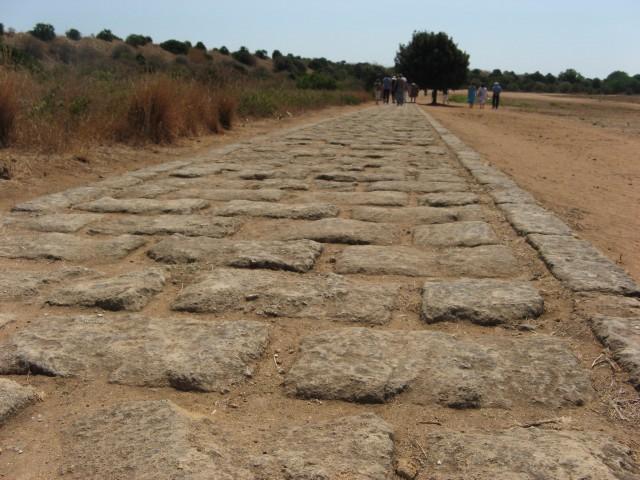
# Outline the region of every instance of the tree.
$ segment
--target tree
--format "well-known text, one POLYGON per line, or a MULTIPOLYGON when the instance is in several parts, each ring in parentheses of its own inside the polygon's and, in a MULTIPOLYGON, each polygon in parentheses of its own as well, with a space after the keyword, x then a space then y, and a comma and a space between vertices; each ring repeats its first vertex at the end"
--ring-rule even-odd
POLYGON ((469 55, 465 52, 460 50, 450 37, 444 32, 437 33, 424 31, 420 32, 415 31, 411 41, 408 45, 401 44, 395 58, 396 70, 402 73, 422 88, 432 88, 432 105, 437 102, 437 90, 458 88, 463 85, 467 77, 467 71, 469 63, 469 55))
POLYGON ((73 28, 72 28, 68 30, 67 30, 65 34, 68 39, 75 41, 79 41, 81 38, 81 34, 77 29, 73 28))
POLYGON ((186 55, 191 47, 186 42, 182 42, 174 39, 171 39, 164 42, 160 43, 160 47, 165 50, 177 55, 181 54, 186 55))
POLYGON ((206 51, 206 47, 203 42, 199 41, 198 41, 195 46, 194 48, 199 50, 206 51))
POLYGON ((268 59, 268 53, 267 51, 263 49, 258 49, 260 50, 256 50, 254 54, 257 58, 264 59, 262 60, 268 59))
POLYGON ((256 64, 255 58, 245 46, 241 46, 239 50, 232 53, 232 57, 237 61, 246 65, 251 66, 256 64))
POLYGON ((131 34, 127 36, 125 42, 129 45, 134 47, 143 46, 149 43, 152 43, 152 39, 151 37, 138 34, 131 34))
POLYGON ((583 80, 585 78, 574 69, 570 68, 562 72, 558 76, 558 80, 562 82, 567 82, 572 84, 577 83, 583 80))
POLYGON ((0 23, 0 36, 3 36, 4 34, 4 24, 2 23, 0 23))
POLYGON ((55 30, 53 26, 49 24, 38 23, 29 33, 33 36, 43 41, 52 41, 55 37, 55 30))
POLYGON ((220 47, 219 52, 223 55, 229 55, 230 53, 229 49, 225 46, 221 46, 223 47, 220 47))
POLYGON ((96 35, 97 39, 109 42, 111 42, 114 40, 120 40, 122 39, 112 33, 110 29, 104 29, 96 35))
POLYGON ((280 50, 274 49, 272 53, 272 59, 276 60, 275 59, 283 56, 283 55, 280 50))

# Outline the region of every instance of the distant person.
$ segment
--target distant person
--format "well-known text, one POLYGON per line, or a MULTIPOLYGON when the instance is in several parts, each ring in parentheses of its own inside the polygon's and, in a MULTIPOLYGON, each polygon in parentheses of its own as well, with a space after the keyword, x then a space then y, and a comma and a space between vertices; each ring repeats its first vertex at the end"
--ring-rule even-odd
POLYGON ((502 90, 502 89, 501 85, 497 82, 496 81, 493 85, 492 90, 492 109, 498 110, 500 102, 500 97, 502 90))
POLYGON ((487 87, 483 84, 482 83, 479 89, 478 88, 477 94, 479 106, 480 109, 484 109, 486 101, 488 96, 488 92, 487 87))
POLYGON ((443 89, 443 103, 444 105, 448 105, 449 103, 449 99, 448 88, 444 88, 446 89, 443 89))
POLYGON ((374 91, 376 104, 377 106, 382 98, 382 89, 383 91, 382 82, 378 79, 377 79, 374 84, 374 91))
POLYGON ((411 101, 411 103, 416 103, 417 96, 419 95, 419 87, 414 81, 410 86, 409 90, 409 94, 411 101))
POLYGON ((400 106, 404 105, 405 101, 405 97, 408 87, 408 82, 406 78, 400 73, 396 81, 396 105, 400 106))
POLYGON ((391 88, 391 92, 392 102, 395 103, 396 103, 397 82, 397 77, 395 76, 392 77, 391 88))
POLYGON ((467 102, 469 104, 469 108, 473 108, 474 105, 476 100, 476 87, 473 83, 468 87, 468 91, 467 102))
POLYGON ((383 92, 383 103, 388 104, 391 92, 392 82, 392 78, 387 75, 383 78, 382 82, 383 92))

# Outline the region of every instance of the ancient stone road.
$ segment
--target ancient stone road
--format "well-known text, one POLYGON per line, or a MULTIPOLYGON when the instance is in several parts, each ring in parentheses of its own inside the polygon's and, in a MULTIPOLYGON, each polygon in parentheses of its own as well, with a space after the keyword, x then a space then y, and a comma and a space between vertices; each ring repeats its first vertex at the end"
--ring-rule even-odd
POLYGON ((633 479, 640 478, 637 397, 633 387, 640 388, 640 290, 628 275, 573 232, 561 221, 417 107, 384 107, 365 110, 216 150, 203 157, 159 165, 25 202, 0 219, 0 390, 0 474, 7 478, 214 479, 633 479))

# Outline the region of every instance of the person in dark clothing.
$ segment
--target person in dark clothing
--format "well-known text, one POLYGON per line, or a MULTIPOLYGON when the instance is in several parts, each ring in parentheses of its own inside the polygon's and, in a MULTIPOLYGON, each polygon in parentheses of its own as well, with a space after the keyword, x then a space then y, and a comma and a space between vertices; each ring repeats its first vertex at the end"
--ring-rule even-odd
POLYGON ((382 82, 383 88, 383 103, 388 105, 391 92, 392 81, 391 77, 387 75, 383 78, 382 82))
POLYGON ((492 90, 492 109, 496 109, 496 111, 499 107, 500 101, 500 97, 502 90, 502 89, 501 85, 497 82, 496 81, 493 85, 492 90))
POLYGON ((391 89, 391 93, 392 101, 394 104, 396 101, 397 81, 396 76, 392 77, 391 89))

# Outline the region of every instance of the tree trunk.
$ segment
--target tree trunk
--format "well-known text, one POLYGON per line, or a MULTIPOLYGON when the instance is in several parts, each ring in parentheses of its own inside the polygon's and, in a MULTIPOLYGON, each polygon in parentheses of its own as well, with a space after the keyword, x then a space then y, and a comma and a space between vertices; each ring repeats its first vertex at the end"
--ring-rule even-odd
POLYGON ((438 104, 437 103, 437 89, 433 89, 431 93, 432 95, 432 100, 431 104, 434 105, 438 104))

